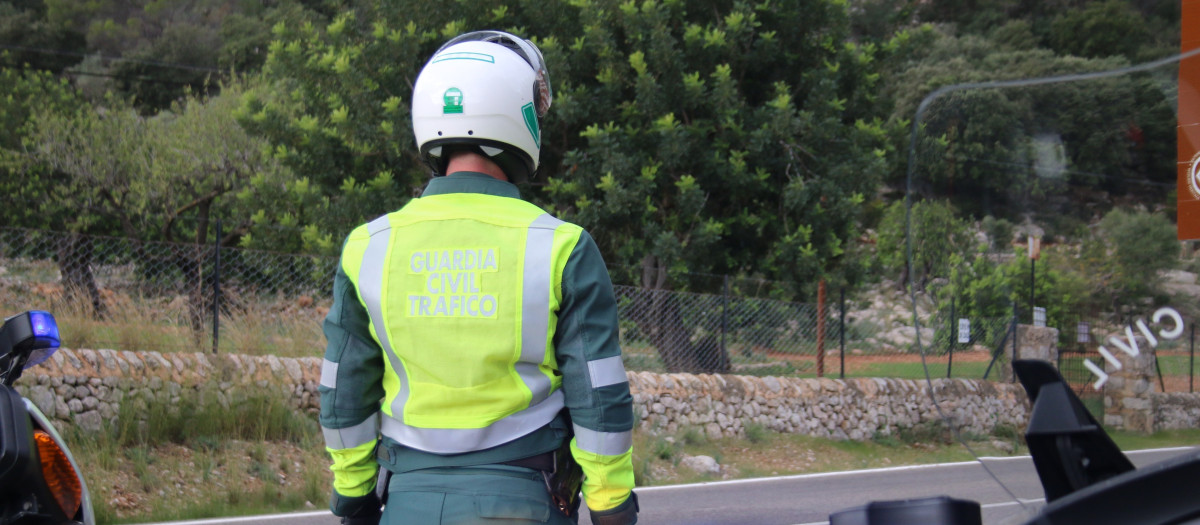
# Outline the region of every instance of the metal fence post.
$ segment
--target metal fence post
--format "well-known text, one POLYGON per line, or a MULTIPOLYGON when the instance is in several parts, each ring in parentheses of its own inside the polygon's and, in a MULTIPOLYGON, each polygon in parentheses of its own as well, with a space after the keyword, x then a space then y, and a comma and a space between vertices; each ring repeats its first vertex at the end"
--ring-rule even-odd
POLYGON ((1018 335, 1019 313, 1019 308, 1016 301, 1013 301, 1013 316, 1011 324, 1012 336, 1013 343, 1012 350, 1012 357, 1008 365, 1011 372, 1011 382, 1016 382, 1015 370, 1012 368, 1013 364, 1012 361, 1015 361, 1018 357, 1018 335))
POLYGON ((1194 321, 1191 326, 1189 349, 1189 393, 1194 393, 1194 380, 1195 342, 1195 338, 1196 326, 1194 321))
MULTIPOLYGON (((1166 392, 1165 385, 1161 368, 1161 363, 1159 359, 1158 352, 1154 352, 1155 370, 1159 380, 1161 392, 1166 392)), ((1132 330, 1134 327, 1131 320, 1128 324, 1128 329, 1132 330)))
POLYGON ((216 234, 214 240, 215 261, 213 279, 213 330, 212 351, 213 355, 218 353, 219 339, 220 298, 221 298, 220 284, 221 272, 220 243, 222 235, 222 229, 219 217, 216 221, 216 234))
POLYGON ((955 298, 952 297, 951 306, 951 312, 948 323, 949 327, 948 331, 949 337, 949 346, 946 378, 950 378, 951 376, 953 355, 957 339, 957 328, 955 324, 956 320, 956 305, 955 298))
POLYGON ((727 322, 727 317, 729 290, 729 279, 728 275, 723 275, 722 311, 721 318, 721 331, 720 348, 722 355, 728 356, 728 350, 726 344, 727 322))
POLYGON ((839 323, 839 328, 840 368, 840 378, 845 379, 845 335, 846 327, 845 320, 846 308, 844 288, 839 289, 839 306, 840 310, 839 323))
POLYGON ((1035 302, 1036 264, 1036 258, 1031 250, 1030 257, 1030 267, 1031 271, 1030 286, 1030 297, 1031 319, 1030 324, 1032 325, 1034 322, 1033 318, 1036 306, 1035 302))
MULTIPOLYGON (((1057 353, 1056 357, 1055 368, 1061 372, 1062 372, 1063 358, 1063 354, 1070 351, 1068 346, 1064 344, 1064 348, 1057 353)), ((1067 379, 1068 383, 1070 383, 1071 379, 1067 379)), ((1078 321, 1075 326, 1078 327, 1078 321)), ((1076 334, 1078 330, 1076 327, 1076 334)), ((1068 324, 1063 326, 1069 326, 1068 324)), ((1078 336, 1075 337, 1078 339, 1078 336)))

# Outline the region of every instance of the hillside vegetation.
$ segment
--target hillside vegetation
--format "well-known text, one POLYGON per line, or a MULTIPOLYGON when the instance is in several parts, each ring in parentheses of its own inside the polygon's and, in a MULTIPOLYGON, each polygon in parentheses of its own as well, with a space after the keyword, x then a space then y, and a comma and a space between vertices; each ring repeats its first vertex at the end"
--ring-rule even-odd
MULTIPOLYGON (((336 255, 350 228, 403 205, 428 181, 410 129, 411 90, 418 70, 443 41, 464 31, 488 28, 514 31, 535 41, 546 56, 556 97, 542 128, 542 169, 522 194, 551 212, 592 232, 619 285, 816 303, 823 290, 848 290, 853 321, 880 332, 900 332, 912 306, 950 318, 995 319, 994 341, 1018 308, 1044 304, 1052 327, 1099 318, 1098 337, 1169 303, 1195 319, 1195 253, 1174 239, 1176 65, 1085 82, 946 93, 913 124, 924 97, 946 86, 1114 70, 1176 54, 1181 46, 1179 0, 312 0, 88 0, 0 0, 0 226, 26 240, 48 230, 65 234, 58 245, 0 241, 0 287, 10 308, 51 307, 35 302, 53 296, 70 306, 78 341, 106 334, 132 345, 209 346, 202 315, 215 303, 201 246, 243 247, 258 253, 336 255), (127 297, 97 288, 94 269, 102 265, 146 281, 182 276, 189 290, 166 297, 127 297), (8 283, 29 260, 59 281, 45 294, 8 283), (166 336, 143 328, 162 315, 173 319, 166 336), (97 239, 121 238, 120 249, 101 255, 97 239), (1035 268, 1027 256, 1032 239, 1042 244, 1035 268)), ((154 428, 113 427, 96 435, 72 435, 104 524, 324 507, 330 478, 315 422, 303 415, 276 420, 197 407, 184 419, 162 406, 154 428)), ((642 485, 967 459, 937 427, 865 443, 829 442, 747 428, 746 439, 710 441, 691 431, 672 436, 638 433, 635 460, 642 485), (680 469, 686 456, 713 455, 726 470, 714 476, 680 469)), ((269 316, 269 322, 226 328, 235 345, 317 353, 320 300, 274 302, 228 291, 226 307, 269 316)), ((282 265, 241 261, 241 271, 285 280, 329 283, 328 267, 311 260, 282 265)), ((985 453, 1020 453, 1018 430, 976 438, 985 453)), ((1136 440, 1138 446, 1196 442, 1194 434, 1136 440)), ((988 356, 978 353, 957 368, 982 367, 988 356)), ((646 318, 680 320, 665 306, 646 318)), ((939 324, 934 335, 948 342, 951 333, 939 324)), ((923 378, 915 364, 903 373, 923 378)))
MULTIPOLYGON (((545 53, 557 97, 543 128, 543 168, 526 194, 548 209, 591 230, 620 279, 651 288, 688 289, 697 285, 686 274, 746 275, 789 283, 773 294, 812 301, 819 281, 851 286, 874 281, 946 278, 935 265, 909 270, 896 249, 870 256, 875 234, 884 249, 889 211, 905 186, 907 131, 919 99, 940 85, 1101 70, 1168 55, 1178 50, 1178 1, 877 0, 792 2, 557 0, 550 2, 305 1, 247 2, 220 0, 181 2, 0 0, 0 120, 10 132, 0 139, 0 190, 22 205, 0 209, 0 224, 153 240, 239 245, 288 252, 335 253, 351 227, 405 203, 428 177, 415 152, 408 116, 412 80, 425 59, 450 35, 477 28, 510 29, 534 39, 545 53)), ((1141 152, 1100 139, 1073 143, 1063 162, 1075 171, 1107 175, 1073 182, 1080 205, 1098 205, 1073 218, 1084 225, 1122 203, 1156 207, 1168 202, 1166 187, 1138 183, 1174 180, 1172 97, 1139 80, 1119 80, 1106 87, 1104 104, 1063 102, 1100 96, 1092 87, 1066 87, 1045 93, 960 100, 956 121, 934 113, 921 155, 928 187, 921 194, 960 221, 1038 222, 1049 241, 1078 235, 1064 219, 1039 218, 1004 198, 1035 166, 995 169, 1040 148, 1011 130, 1052 126, 1066 137, 1096 121, 1119 122, 1142 133, 1141 152), (985 123, 960 118, 1001 107, 985 123)), ((916 256, 947 260, 946 246, 929 246, 916 256)))

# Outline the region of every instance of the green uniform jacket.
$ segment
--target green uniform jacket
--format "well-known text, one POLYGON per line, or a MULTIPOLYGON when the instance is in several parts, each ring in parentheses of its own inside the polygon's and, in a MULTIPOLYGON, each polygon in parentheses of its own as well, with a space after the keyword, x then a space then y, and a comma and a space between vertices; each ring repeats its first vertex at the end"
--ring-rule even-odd
MULTIPOLYGON (((359 290, 345 268, 361 264, 346 257, 364 258, 361 247, 350 254, 350 242, 364 227, 350 237, 334 282, 334 302, 323 326, 328 343, 322 370, 320 422, 333 460, 334 489, 331 507, 335 515, 344 515, 374 489, 377 464, 397 473, 435 467, 490 464, 519 459, 558 449, 567 435, 567 426, 562 415, 523 435, 504 436, 499 445, 489 441, 486 448, 452 452, 423 450, 405 443, 404 433, 388 432, 388 424, 398 423, 381 412, 381 403, 386 403, 384 381, 400 381, 394 375, 395 362, 384 364, 388 359, 359 290)), ((562 271, 559 307, 551 315, 553 358, 542 365, 551 377, 549 401, 565 404, 574 433, 570 448, 586 476, 582 492, 590 510, 601 513, 618 512, 633 504, 630 493, 634 483, 631 440, 633 424, 632 400, 620 358, 616 302, 608 272, 593 239, 581 230, 562 271)), ((496 199, 521 199, 516 186, 479 173, 461 172, 433 179, 421 197, 438 196, 443 202, 454 194, 472 194, 461 200, 496 199)), ((420 350, 398 346, 391 350, 400 356, 420 350)), ((485 303, 470 303, 473 311, 490 306, 485 303)), ((454 428, 433 430, 452 437, 454 428)), ((471 213, 463 207, 458 213, 471 213)))

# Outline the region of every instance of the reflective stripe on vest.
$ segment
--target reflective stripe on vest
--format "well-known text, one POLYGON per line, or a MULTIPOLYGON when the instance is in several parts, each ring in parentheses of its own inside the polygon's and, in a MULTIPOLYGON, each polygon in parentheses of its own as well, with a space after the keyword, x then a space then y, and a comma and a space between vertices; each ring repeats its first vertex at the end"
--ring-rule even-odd
POLYGON ((360 269, 358 288, 376 335, 392 368, 398 375, 400 390, 390 405, 391 417, 382 412, 381 434, 407 446, 435 453, 459 453, 488 448, 504 443, 533 431, 550 422, 564 405, 564 398, 560 390, 551 394, 552 382, 539 368, 545 359, 549 341, 550 295, 553 278, 555 229, 565 222, 543 213, 531 222, 526 233, 521 300, 521 352, 514 368, 522 382, 531 393, 530 406, 482 428, 457 428, 451 429, 419 427, 404 422, 404 409, 411 393, 403 363, 391 345, 383 312, 384 277, 391 240, 391 224, 387 214, 368 224, 369 239, 360 269))
POLYGON ((562 390, 556 390, 542 402, 499 420, 486 427, 475 429, 450 429, 420 428, 407 425, 396 419, 383 416, 380 432, 384 435, 407 446, 428 452, 443 454, 449 454, 480 450, 500 445, 546 425, 564 407, 564 398, 562 390))
POLYGON ((522 300, 522 314, 521 355, 515 369, 532 393, 531 406, 539 403, 550 394, 551 383, 549 378, 538 369, 545 356, 549 317, 549 302, 553 256, 554 230, 564 222, 544 213, 529 226, 526 243, 522 300))
POLYGON ((359 276, 358 287, 377 337, 392 368, 399 377, 400 391, 392 403, 392 416, 403 422, 403 408, 410 394, 406 373, 402 363, 391 346, 383 316, 381 296, 384 290, 383 277, 386 267, 386 259, 390 242, 391 225, 388 216, 384 215, 369 223, 367 227, 370 238, 364 254, 359 276))

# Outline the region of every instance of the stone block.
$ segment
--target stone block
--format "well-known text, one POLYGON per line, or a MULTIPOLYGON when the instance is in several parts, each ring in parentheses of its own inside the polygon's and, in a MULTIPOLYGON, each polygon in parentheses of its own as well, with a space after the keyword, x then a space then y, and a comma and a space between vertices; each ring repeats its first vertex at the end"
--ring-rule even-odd
POLYGON ((1050 327, 1035 327, 1031 325, 1018 325, 1017 332, 1018 350, 1017 348, 1018 359, 1034 359, 1056 363, 1058 358, 1057 344, 1059 333, 1059 329, 1050 327))
POLYGON ((100 413, 95 410, 85 412, 76 414, 74 417, 75 424, 81 429, 85 431, 95 433, 101 431, 103 419, 100 413))
POLYGON ((720 426, 716 423, 709 423, 705 426, 705 430, 706 436, 710 439, 720 439, 722 436, 722 430, 720 426))
POLYGON ((1128 410, 1143 411, 1147 411, 1151 409, 1152 405, 1150 398, 1134 397, 1126 397, 1121 400, 1123 408, 1128 410))

